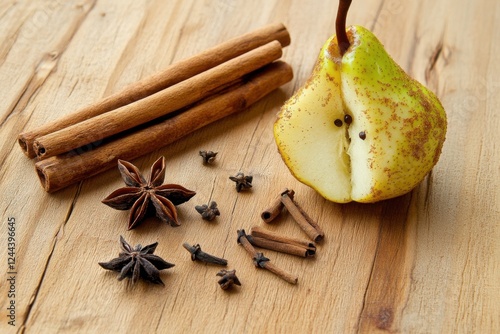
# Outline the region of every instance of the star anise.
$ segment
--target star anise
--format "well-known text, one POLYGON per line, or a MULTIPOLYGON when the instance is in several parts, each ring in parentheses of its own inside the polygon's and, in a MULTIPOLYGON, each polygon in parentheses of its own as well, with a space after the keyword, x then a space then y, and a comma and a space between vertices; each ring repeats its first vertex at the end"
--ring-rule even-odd
POLYGON ((99 262, 100 266, 105 269, 115 271, 120 273, 118 280, 122 280, 127 277, 131 278, 134 285, 140 278, 151 283, 164 285, 164 284, 160 277, 160 270, 171 268, 174 264, 169 263, 158 256, 153 254, 158 244, 158 242, 142 247, 139 243, 134 248, 124 240, 123 236, 120 236, 121 247, 123 251, 119 253, 119 257, 107 262, 99 262))
POLYGON ((126 210, 131 209, 128 225, 129 230, 140 224, 146 216, 148 212, 155 211, 157 217, 173 226, 179 226, 176 208, 175 206, 184 203, 194 196, 196 192, 187 189, 177 184, 168 184, 162 185, 165 177, 165 160, 162 156, 152 165, 149 179, 147 182, 136 166, 126 161, 118 160, 118 167, 124 181, 127 186, 117 189, 101 202, 115 209, 122 210, 126 210))

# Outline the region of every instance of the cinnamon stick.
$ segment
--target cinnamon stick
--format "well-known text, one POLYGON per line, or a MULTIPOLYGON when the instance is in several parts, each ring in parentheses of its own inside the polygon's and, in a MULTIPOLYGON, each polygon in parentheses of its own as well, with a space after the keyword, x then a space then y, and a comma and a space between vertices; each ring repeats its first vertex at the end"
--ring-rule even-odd
POLYGON ((38 157, 42 159, 67 152, 85 145, 95 142, 153 120, 185 107, 213 94, 214 90, 266 65, 281 57, 282 53, 281 44, 277 41, 273 41, 265 45, 257 48, 197 75, 140 100, 60 130, 38 138, 34 142, 35 151, 38 157))
POLYGON ((266 238, 258 237, 251 235, 247 236, 247 238, 252 245, 258 247, 267 249, 279 252, 301 257, 313 257, 316 251, 305 247, 294 244, 285 243, 267 239, 266 238))
POLYGON ((274 40, 278 40, 283 48, 290 44, 290 36, 285 26, 281 23, 268 25, 254 31, 229 40, 205 51, 197 55, 178 62, 169 66, 162 71, 130 85, 119 91, 95 103, 85 107, 76 112, 32 130, 19 134, 18 143, 25 154, 32 159, 36 156, 33 145, 35 139, 104 113, 118 108, 144 98, 216 66, 274 40))
POLYGON ((298 280, 297 276, 287 271, 276 266, 267 258, 263 254, 256 251, 249 241, 248 237, 243 229, 237 231, 238 235, 237 242, 242 245, 247 252, 252 258, 256 267, 266 269, 270 271, 279 277, 288 282, 292 284, 297 284, 298 280))
MULTIPOLYGON (((261 213, 261 217, 263 221, 267 223, 271 223, 275 218, 279 216, 282 211, 284 207, 284 205, 281 200, 281 194, 273 201, 273 202, 270 207, 265 210, 261 213)), ((288 197, 289 196, 293 199, 294 192, 291 190, 285 189, 282 193, 288 193, 288 197)))
POLYGON ((299 226, 313 241, 317 242, 323 239, 324 235, 321 231, 316 230, 314 226, 313 227, 295 204, 293 200, 285 192, 281 198, 282 201, 289 213, 291 214, 295 221, 299 226))
POLYGON ((43 187, 48 192, 53 192, 97 174, 116 166, 117 160, 121 159, 129 161, 169 144, 187 135, 204 126, 231 114, 245 109, 269 93, 292 79, 293 75, 291 67, 286 63, 279 61, 268 65, 245 78, 246 83, 237 88, 215 97, 211 98, 196 106, 175 116, 141 130, 129 134, 119 139, 107 142, 89 151, 79 154, 72 152, 42 160, 36 163, 35 167, 43 187))
POLYGON ((324 236, 324 233, 322 229, 302 208, 292 196, 291 198, 296 207, 309 224, 316 230, 321 238, 321 240, 324 236))
POLYGON ((251 236, 256 237, 263 238, 281 243, 292 244, 304 247, 310 249, 317 249, 314 243, 304 239, 296 238, 282 235, 268 230, 259 226, 255 226, 250 229, 251 236))

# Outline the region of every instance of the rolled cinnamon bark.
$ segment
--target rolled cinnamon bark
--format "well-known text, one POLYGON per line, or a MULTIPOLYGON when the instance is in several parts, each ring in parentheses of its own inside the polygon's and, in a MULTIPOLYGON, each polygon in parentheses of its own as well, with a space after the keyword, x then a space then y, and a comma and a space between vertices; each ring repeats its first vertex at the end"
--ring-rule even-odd
POLYGON ((140 130, 113 141, 108 142, 89 151, 79 154, 73 152, 44 159, 36 163, 35 167, 43 187, 48 192, 53 192, 97 174, 116 166, 118 158, 129 161, 169 144, 204 126, 231 114, 245 109, 269 93, 292 79, 293 73, 289 64, 279 61, 268 65, 244 78, 246 83, 227 92, 209 99, 194 107, 159 123, 140 130))
POLYGON ((270 231, 264 228, 257 226, 251 227, 251 236, 256 237, 267 239, 282 243, 289 244, 293 244, 307 248, 313 250, 316 248, 315 244, 309 241, 304 239, 286 236, 270 231))
POLYGON ((316 229, 317 224, 311 224, 312 218, 311 220, 309 216, 305 216, 303 211, 296 206, 296 202, 285 193, 282 195, 281 199, 284 205, 290 214, 291 214, 295 221, 299 226, 313 241, 317 242, 321 241, 324 237, 324 232, 320 229, 316 229))
MULTIPOLYGON (((282 211, 284 207, 284 205, 282 202, 281 198, 282 194, 280 194, 273 202, 270 207, 265 210, 261 213, 261 217, 264 222, 269 223, 273 222, 275 218, 279 216, 282 211)), ((286 189, 281 193, 287 192, 289 197, 293 198, 294 194, 293 190, 289 191, 290 190, 286 189)))
POLYGON ((265 45, 257 48, 217 66, 138 101, 100 115, 36 139, 33 145, 37 156, 42 159, 64 153, 103 139, 140 125, 190 105, 213 94, 214 90, 262 67, 281 57, 282 53, 281 44, 277 41, 273 41, 265 45))
POLYGON ((290 45, 290 36, 286 28, 282 23, 268 25, 254 31, 229 40, 192 57, 182 60, 171 65, 162 71, 130 85, 119 91, 95 103, 85 107, 71 114, 32 130, 22 133, 18 137, 18 143, 25 154, 32 159, 36 156, 33 145, 35 139, 104 113, 118 108, 144 98, 216 66, 256 48, 275 40, 279 41, 282 47, 290 45))
POLYGON ((292 255, 302 257, 311 257, 315 255, 315 250, 298 245, 294 244, 284 243, 264 238, 260 237, 257 237, 250 235, 246 237, 253 246, 275 251, 292 255))

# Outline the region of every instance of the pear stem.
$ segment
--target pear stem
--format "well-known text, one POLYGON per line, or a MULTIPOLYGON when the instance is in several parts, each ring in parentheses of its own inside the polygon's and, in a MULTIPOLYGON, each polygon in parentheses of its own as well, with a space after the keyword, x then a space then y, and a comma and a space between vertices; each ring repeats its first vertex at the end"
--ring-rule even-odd
POLYGON ((337 39, 341 56, 343 56, 350 46, 350 43, 347 36, 346 29, 346 19, 349 8, 352 0, 339 0, 339 5, 336 20, 336 31, 337 39))

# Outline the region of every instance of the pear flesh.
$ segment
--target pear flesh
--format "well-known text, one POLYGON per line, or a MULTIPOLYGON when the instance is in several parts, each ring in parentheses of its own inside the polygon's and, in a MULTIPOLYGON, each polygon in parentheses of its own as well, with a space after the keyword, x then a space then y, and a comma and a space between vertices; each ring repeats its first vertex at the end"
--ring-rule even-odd
POLYGON ((351 45, 343 57, 339 54, 336 36, 332 36, 323 46, 311 77, 283 106, 274 127, 274 134, 279 151, 288 168, 297 179, 313 188, 328 200, 340 203, 353 201, 362 202, 374 202, 402 195, 413 189, 428 173, 438 160, 446 133, 446 114, 438 98, 417 81, 411 78, 392 60, 376 37, 364 27, 350 26, 347 31, 351 45), (343 120, 347 114, 353 119, 349 125, 343 120))

